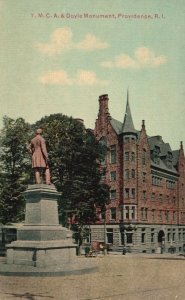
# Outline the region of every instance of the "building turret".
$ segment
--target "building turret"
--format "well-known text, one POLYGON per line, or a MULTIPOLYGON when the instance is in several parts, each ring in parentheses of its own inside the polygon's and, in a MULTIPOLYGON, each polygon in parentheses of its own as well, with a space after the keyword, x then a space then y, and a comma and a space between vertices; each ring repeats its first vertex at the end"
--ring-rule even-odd
POLYGON ((122 131, 124 135, 130 134, 128 135, 132 134, 136 135, 137 133, 137 131, 135 130, 132 117, 129 103, 129 92, 127 89, 127 99, 126 110, 123 123, 123 127, 122 131))

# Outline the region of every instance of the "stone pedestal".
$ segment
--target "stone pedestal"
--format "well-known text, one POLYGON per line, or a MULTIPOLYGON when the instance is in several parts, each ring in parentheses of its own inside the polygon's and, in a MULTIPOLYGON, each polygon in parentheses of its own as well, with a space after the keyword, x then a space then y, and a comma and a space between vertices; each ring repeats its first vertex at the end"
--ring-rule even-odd
POLYGON ((38 184, 34 185, 30 185, 24 193, 26 204, 25 224, 17 230, 17 240, 8 245, 7 246, 7 264, 18 264, 39 267, 45 267, 55 265, 68 263, 75 259, 76 253, 76 246, 72 241, 72 236, 71 231, 59 225, 58 212, 58 205, 57 201, 59 194, 56 190, 54 185, 38 184))

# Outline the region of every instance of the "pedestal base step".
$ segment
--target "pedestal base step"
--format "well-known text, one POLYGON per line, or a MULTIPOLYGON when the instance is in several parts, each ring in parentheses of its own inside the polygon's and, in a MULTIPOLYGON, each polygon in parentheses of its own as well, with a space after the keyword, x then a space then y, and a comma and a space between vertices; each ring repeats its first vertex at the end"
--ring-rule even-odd
POLYGON ((0 262, 0 275, 9 276, 34 276, 45 277, 60 276, 73 275, 84 274, 98 271, 97 262, 96 260, 86 260, 83 256, 83 258, 79 257, 75 257, 77 258, 72 262, 67 264, 59 264, 56 266, 51 266, 43 268, 25 265, 5 264, 5 260, 0 262))
POLYGON ((16 241, 7 246, 7 264, 26 265, 28 266, 41 267, 55 266, 59 264, 66 264, 72 262, 76 257, 76 245, 64 240, 65 241, 43 241, 39 242, 33 241, 35 242, 29 241, 16 241))

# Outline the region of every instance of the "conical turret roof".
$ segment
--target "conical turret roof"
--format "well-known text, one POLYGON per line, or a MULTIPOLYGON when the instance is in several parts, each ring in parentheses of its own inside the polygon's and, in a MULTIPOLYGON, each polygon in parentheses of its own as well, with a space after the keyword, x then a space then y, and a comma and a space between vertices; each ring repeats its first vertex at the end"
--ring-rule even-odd
POLYGON ((122 132, 125 133, 136 133, 137 131, 135 130, 132 118, 129 102, 129 92, 127 89, 127 99, 126 110, 124 118, 123 127, 123 128, 122 132))

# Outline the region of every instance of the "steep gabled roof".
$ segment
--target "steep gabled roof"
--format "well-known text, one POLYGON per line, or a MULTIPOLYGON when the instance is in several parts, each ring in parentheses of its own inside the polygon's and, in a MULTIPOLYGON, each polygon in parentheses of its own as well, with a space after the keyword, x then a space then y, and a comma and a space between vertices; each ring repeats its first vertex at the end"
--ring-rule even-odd
POLYGON ((153 137, 149 137, 148 140, 150 147, 151 152, 153 149, 154 151, 155 146, 160 147, 160 156, 166 156, 168 152, 172 152, 171 148, 169 143, 166 143, 163 141, 161 136, 151 136, 153 137))
POLYGON ((176 166, 178 161, 179 154, 179 150, 174 150, 173 152, 172 150, 173 157, 172 161, 174 166, 176 166))
POLYGON ((122 133, 122 123, 119 121, 113 118, 111 118, 110 122, 113 128, 118 135, 122 133))
POLYGON ((179 150, 173 151, 172 150, 169 143, 166 143, 163 141, 161 136, 153 136, 148 138, 150 149, 152 152, 155 148, 155 146, 160 147, 159 160, 157 165, 151 158, 151 166, 159 168, 163 170, 172 172, 177 174, 177 171, 174 166, 178 165, 177 164, 179 150), (167 156, 168 152, 171 152, 172 154, 172 165, 169 169, 169 167, 165 162, 164 158, 167 156))

